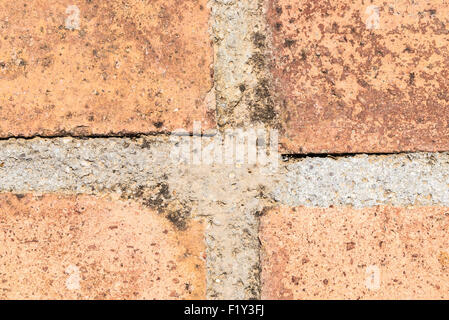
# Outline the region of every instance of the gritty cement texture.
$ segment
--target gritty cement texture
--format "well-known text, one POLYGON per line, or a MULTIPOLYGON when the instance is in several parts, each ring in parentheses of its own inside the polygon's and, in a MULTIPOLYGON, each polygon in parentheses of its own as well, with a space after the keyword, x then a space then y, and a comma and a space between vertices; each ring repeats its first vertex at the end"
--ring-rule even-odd
MULTIPOLYGON (((193 156, 188 160, 174 157, 178 140, 172 142, 169 137, 143 137, 139 138, 112 138, 78 139, 74 138, 32 139, 10 139, 0 142, 0 192, 10 192, 21 194, 32 192, 36 194, 54 193, 104 195, 115 195, 125 200, 135 200, 159 213, 182 232, 195 220, 206 219, 207 297, 213 299, 233 298, 248 299, 259 297, 259 264, 258 215, 269 202, 268 191, 273 174, 263 171, 256 165, 193 164, 193 156)), ((183 143, 192 137, 178 137, 183 143)), ((206 147, 209 138, 204 138, 206 147)))
POLYGON ((405 206, 412 205, 449 205, 449 153, 415 153, 378 156, 358 155, 359 156, 333 158, 309 157, 302 159, 291 160, 285 169, 285 173, 280 184, 274 188, 273 195, 277 202, 291 206, 325 207, 334 206, 353 206, 357 208, 379 205, 405 206))
POLYGON ((154 185, 161 179, 168 164, 164 160, 169 153, 169 145, 161 144, 161 138, 153 142, 151 148, 147 148, 143 139, 136 140, 115 138, 82 140, 67 138, 59 139, 35 139, 31 140, 13 139, 1 142, 1 151, 2 190, 18 192, 36 191, 43 192, 68 191, 80 193, 90 193, 105 190, 121 191, 119 186, 125 183, 128 189, 136 188, 141 185, 154 185))
POLYGON ((217 122, 220 127, 239 127, 258 126, 262 124, 275 125, 277 118, 276 106, 271 96, 271 79, 267 68, 269 61, 268 55, 270 44, 270 34, 265 19, 265 0, 210 0, 209 4, 212 10, 211 23, 211 32, 215 47, 215 70, 214 74, 217 103, 217 122))

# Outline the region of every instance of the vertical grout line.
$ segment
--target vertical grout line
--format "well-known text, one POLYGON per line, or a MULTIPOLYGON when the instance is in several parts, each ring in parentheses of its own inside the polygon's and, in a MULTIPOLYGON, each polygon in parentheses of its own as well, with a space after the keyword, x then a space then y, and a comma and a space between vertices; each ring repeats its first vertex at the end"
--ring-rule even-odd
MULTIPOLYGON (((252 129, 264 129, 276 127, 278 117, 275 104, 271 96, 271 81, 269 76, 267 55, 269 38, 265 15, 265 0, 209 0, 209 6, 211 10, 210 27, 211 36, 214 46, 214 78, 216 94, 217 129, 222 132, 235 128, 252 129)), ((231 201, 219 207, 210 218, 206 236, 207 246, 207 299, 260 299, 260 269, 259 214, 263 209, 267 200, 257 198, 257 194, 247 190, 234 197, 234 202, 231 201)), ((245 172, 246 179, 254 184, 267 187, 272 176, 259 174, 257 168, 251 173, 245 172)), ((223 184, 230 194, 235 192, 232 188, 232 178, 217 182, 223 184)), ((222 166, 223 172, 233 173, 233 168, 222 166)))

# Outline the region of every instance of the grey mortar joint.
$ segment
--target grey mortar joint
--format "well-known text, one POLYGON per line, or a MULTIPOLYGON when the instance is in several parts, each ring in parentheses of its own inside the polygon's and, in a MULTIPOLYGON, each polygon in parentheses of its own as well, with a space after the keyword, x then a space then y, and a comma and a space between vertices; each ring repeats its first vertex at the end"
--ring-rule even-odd
MULTIPOLYGON (((218 128, 222 132, 230 128, 242 128, 267 129, 275 127, 278 118, 276 108, 271 95, 271 77, 268 69, 270 36, 265 17, 265 0, 210 0, 208 5, 211 9, 210 30, 215 52, 214 67, 214 74, 216 105, 216 116, 218 128)), ((259 224, 258 214, 270 202, 266 196, 259 196, 269 190, 271 178, 253 173, 246 177, 257 183, 259 190, 245 190, 234 200, 218 207, 208 228, 206 236, 207 241, 208 299, 260 299, 260 244, 258 236, 259 224)))
POLYGON ((269 61, 270 35, 265 16, 266 0, 210 0, 209 5, 212 11, 211 20, 211 35, 214 45, 215 53, 214 74, 216 94, 217 120, 220 129, 240 127, 275 127, 278 119, 277 109, 271 94, 271 88, 272 80, 268 69, 269 61))
POLYGON ((441 153, 409 153, 385 155, 370 155, 362 154, 349 157, 326 158, 318 157, 307 157, 300 160, 292 160, 286 163, 283 169, 281 181, 272 191, 272 196, 278 204, 290 206, 320 207, 325 208, 332 206, 344 206, 358 208, 377 206, 395 206, 399 207, 416 206, 449 206, 449 153, 443 152, 441 153))

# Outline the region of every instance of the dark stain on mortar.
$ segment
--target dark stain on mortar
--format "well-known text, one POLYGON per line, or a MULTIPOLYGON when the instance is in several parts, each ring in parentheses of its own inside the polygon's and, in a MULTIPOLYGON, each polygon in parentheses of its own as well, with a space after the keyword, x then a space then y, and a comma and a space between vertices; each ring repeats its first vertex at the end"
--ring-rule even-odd
POLYGON ((255 32, 252 37, 253 38, 253 42, 256 47, 260 49, 266 48, 265 47, 266 36, 263 34, 259 32, 255 32))
POLYGON ((274 102, 271 96, 270 92, 271 92, 269 83, 267 79, 261 79, 258 83, 254 91, 254 100, 250 104, 250 116, 252 121, 256 122, 260 122, 268 124, 272 124, 276 120, 277 116, 275 109, 274 102))
POLYGON ((249 298, 249 300, 259 300, 260 298, 260 292, 261 282, 260 284, 261 267, 260 262, 254 264, 251 269, 251 274, 247 285, 245 288, 246 293, 249 298))
POLYGON ((251 66, 253 67, 255 71, 260 71, 264 70, 265 66, 266 66, 265 57, 262 53, 254 53, 251 57, 249 61, 251 66))
MULTIPOLYGON (((156 210, 159 214, 164 216, 167 219, 179 230, 186 230, 188 226, 188 222, 191 216, 191 207, 185 202, 173 198, 168 184, 164 181, 162 181, 153 186, 146 186, 140 185, 133 189, 126 187, 120 187, 122 193, 121 197, 124 199, 131 199, 139 202, 149 208, 156 210)), ((167 180, 167 177, 163 175, 163 179, 167 180)))
POLYGON ((149 207, 156 209, 160 213, 162 213, 164 209, 165 209, 167 205, 167 201, 171 199, 171 197, 168 184, 164 182, 161 182, 156 184, 156 185, 152 191, 152 195, 147 198, 144 199, 144 204, 149 207))
POLYGON ((249 61, 249 62, 253 67, 258 79, 259 79, 253 93, 252 99, 249 103, 250 111, 250 118, 252 122, 261 122, 270 126, 274 127, 278 117, 275 106, 274 100, 271 95, 271 92, 273 92, 271 82, 267 75, 268 58, 267 53, 267 37, 263 34, 259 32, 256 32, 252 34, 253 43, 256 49, 249 61))
POLYGON ((186 206, 185 205, 185 204, 180 203, 180 205, 175 209, 169 209, 165 215, 168 220, 173 224, 180 230, 186 230, 188 226, 188 219, 190 218, 191 214, 191 208, 186 206))

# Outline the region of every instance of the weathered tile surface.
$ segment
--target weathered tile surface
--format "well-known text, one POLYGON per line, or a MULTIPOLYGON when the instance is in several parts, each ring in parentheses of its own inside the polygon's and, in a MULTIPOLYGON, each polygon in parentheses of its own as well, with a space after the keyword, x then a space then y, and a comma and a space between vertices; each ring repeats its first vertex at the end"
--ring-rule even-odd
POLYGON ((283 207, 277 210, 273 210, 262 218, 261 233, 262 251, 262 298, 269 299, 447 299, 449 295, 449 238, 446 233, 449 226, 449 208, 445 207, 396 208, 392 207, 376 207, 363 209, 337 208, 322 209, 299 207, 295 208, 283 207))
POLYGON ((207 0, 103 1, 42 0, 32 1, 1 1, 0 11, 0 137, 44 135, 78 135, 165 132, 180 128, 192 130, 192 121, 202 121, 204 129, 214 126, 214 105, 212 73, 213 52, 208 31, 209 11, 206 6, 207 0))
POLYGON ((321 1, 269 0, 267 16, 273 36, 274 51, 272 73, 275 79, 276 93, 281 108, 282 126, 284 130, 282 142, 284 151, 291 153, 333 153, 419 151, 440 151, 449 149, 449 114, 448 77, 449 63, 447 18, 449 13, 448 4, 438 0, 421 1, 412 3, 406 0, 386 1, 321 1))
POLYGON ((104 197, 84 196, 69 196, 50 194, 41 196, 0 194, 0 299, 200 299, 205 297, 205 249, 202 223, 191 221, 187 231, 179 231, 167 220, 153 211, 134 203, 104 197))

